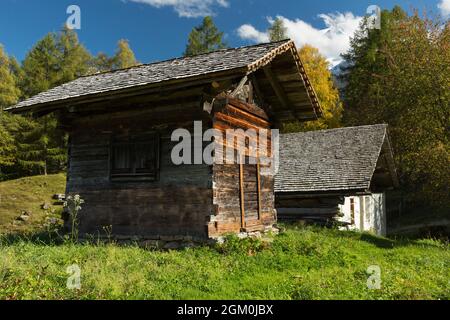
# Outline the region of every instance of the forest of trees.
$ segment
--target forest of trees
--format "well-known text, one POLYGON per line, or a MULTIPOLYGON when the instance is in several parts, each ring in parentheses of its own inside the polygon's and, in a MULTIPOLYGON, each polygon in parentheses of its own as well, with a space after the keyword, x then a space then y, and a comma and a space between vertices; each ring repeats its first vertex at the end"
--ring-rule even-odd
MULTIPOLYGON (((450 27, 448 21, 444 22, 437 18, 422 17, 417 13, 409 15, 400 8, 396 7, 390 11, 382 11, 381 30, 371 29, 365 20, 352 39, 349 51, 342 56, 347 67, 340 77, 345 86, 340 93, 334 83, 328 62, 318 49, 308 45, 299 48, 299 53, 322 106, 324 115, 319 121, 288 124, 283 131, 305 131, 366 124, 385 123, 389 125, 403 196, 411 205, 432 210, 445 210, 449 207, 450 155, 449 133, 450 127, 450 49, 450 27)), ((61 32, 49 34, 35 44, 22 63, 7 54, 0 45, 0 180, 65 170, 67 137, 59 131, 56 119, 51 115, 38 119, 25 116, 15 116, 1 111, 6 107, 28 97, 86 74, 130 67, 139 64, 126 40, 119 40, 115 55, 111 57, 103 53, 93 56, 79 41, 75 32, 64 28, 61 32)), ((184 56, 191 56, 228 47, 211 17, 206 17, 201 24, 193 29, 188 38, 184 56)), ((277 18, 268 31, 272 42, 287 38, 287 32, 282 20, 277 18)))
MULTIPOLYGON (((382 123, 388 123, 401 187, 396 192, 400 194, 406 212, 417 211, 430 215, 434 212, 447 211, 450 206, 450 145, 449 141, 450 119, 450 23, 437 17, 422 17, 417 11, 411 16, 397 6, 390 10, 381 11, 381 29, 371 28, 369 20, 364 20, 352 39, 350 49, 343 56, 346 67, 338 80, 345 85, 340 92, 336 89, 328 63, 316 48, 306 45, 298 50, 325 114, 319 121, 289 124, 283 130, 291 132, 382 123)), ((272 42, 288 38, 281 19, 277 18, 268 31, 272 42)))
POLYGON ((64 28, 60 32, 48 34, 36 43, 28 53, 21 64, 13 57, 9 57, 4 49, 0 44, 0 180, 15 178, 23 176, 59 172, 65 169, 66 164, 67 136, 59 130, 56 118, 50 115, 37 119, 27 116, 11 115, 3 109, 29 97, 75 79, 81 76, 94 73, 129 67, 139 64, 126 40, 119 40, 116 52, 111 58, 102 52, 93 57, 89 52, 79 41, 76 31, 64 28))
POLYGON ((361 26, 352 39, 351 48, 344 56, 349 66, 342 75, 342 80, 346 85, 343 92, 344 114, 343 122, 344 126, 380 123, 388 123, 389 127, 401 186, 400 190, 410 206, 428 214, 437 210, 447 210, 450 206, 450 146, 449 142, 450 118, 450 23, 439 18, 423 17, 417 12, 410 16, 398 6, 391 11, 382 11, 381 30, 369 28, 366 20, 361 26))

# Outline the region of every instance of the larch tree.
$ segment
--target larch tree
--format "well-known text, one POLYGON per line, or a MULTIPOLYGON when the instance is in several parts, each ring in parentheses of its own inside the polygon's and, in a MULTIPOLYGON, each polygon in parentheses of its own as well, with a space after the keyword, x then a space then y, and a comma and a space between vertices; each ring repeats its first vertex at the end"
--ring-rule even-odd
POLYGON ((13 104, 17 102, 19 98, 20 91, 17 87, 16 83, 16 79, 14 75, 11 70, 10 59, 4 51, 2 46, 0 44, 0 112, 4 108, 13 104))
POLYGON ((194 28, 189 35, 188 42, 184 55, 187 56, 193 56, 218 50, 223 49, 227 47, 223 40, 223 32, 220 32, 214 23, 212 17, 208 16, 203 19, 202 24, 194 28))
POLYGON ((59 85, 73 80, 81 76, 93 73, 90 64, 92 57, 88 51, 79 41, 77 33, 73 30, 64 27, 62 31, 56 36, 56 41, 58 52, 59 67, 57 79, 55 85, 59 85))
POLYGON ((136 59, 134 52, 131 49, 127 40, 122 39, 118 41, 116 53, 112 59, 112 69, 120 69, 132 67, 140 64, 136 59))
MULTIPOLYGON (((50 33, 37 43, 27 55, 23 63, 23 86, 24 98, 29 97, 87 74, 91 72, 90 63, 92 59, 89 53, 79 42, 75 31, 65 28, 59 33, 50 33)), ((64 168, 66 159, 67 136, 57 128, 56 117, 52 114, 40 118, 31 124, 15 138, 19 141, 18 148, 18 156, 17 165, 20 171, 26 174, 45 174, 59 171, 64 168)))
POLYGON ((269 28, 268 31, 270 41, 274 42, 284 40, 288 38, 287 33, 287 29, 284 24, 283 20, 279 17, 277 17, 269 28))
POLYGON ((17 102, 19 95, 19 91, 16 86, 14 75, 11 73, 10 66, 10 62, 8 57, 4 51, 2 46, 0 44, 0 180, 2 180, 4 168, 13 165, 15 158, 15 151, 14 140, 8 129, 7 125, 9 121, 9 116, 3 109, 17 102))
POLYGON ((60 68, 60 57, 54 33, 49 33, 42 39, 37 42, 37 43, 26 56, 22 64, 23 72, 24 70, 24 80, 22 86, 22 90, 24 98, 30 97, 36 94, 47 90, 55 86, 58 81, 58 72, 60 68))
POLYGON ((111 59, 106 53, 102 52, 101 52, 97 54, 97 56, 93 59, 92 64, 93 66, 97 72, 107 72, 113 70, 114 66, 114 62, 112 57, 111 59))
POLYGON ((48 34, 36 44, 26 56, 22 64, 23 71, 24 75, 23 88, 24 97, 29 97, 82 76, 93 72, 90 66, 92 57, 83 45, 79 42, 76 31, 64 27, 61 32, 48 34))

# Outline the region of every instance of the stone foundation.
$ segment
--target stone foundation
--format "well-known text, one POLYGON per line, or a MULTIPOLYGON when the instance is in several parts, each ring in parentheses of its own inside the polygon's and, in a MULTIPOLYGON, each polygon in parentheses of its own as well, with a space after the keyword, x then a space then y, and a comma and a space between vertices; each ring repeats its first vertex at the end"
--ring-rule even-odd
MULTIPOLYGON (((115 242, 121 245, 127 245, 136 244, 146 249, 165 250, 173 250, 197 247, 205 245, 213 245, 217 243, 221 244, 225 242, 226 236, 221 236, 208 239, 189 236, 152 236, 148 237, 142 236, 131 236, 111 235, 110 237, 103 235, 99 235, 95 236, 91 235, 83 235, 78 238, 80 242, 90 241, 111 242, 115 242)), ((279 233, 279 228, 272 226, 267 226, 264 231, 242 232, 236 234, 238 238, 242 239, 247 238, 252 238, 264 240, 268 238, 268 235, 275 235, 279 233)))

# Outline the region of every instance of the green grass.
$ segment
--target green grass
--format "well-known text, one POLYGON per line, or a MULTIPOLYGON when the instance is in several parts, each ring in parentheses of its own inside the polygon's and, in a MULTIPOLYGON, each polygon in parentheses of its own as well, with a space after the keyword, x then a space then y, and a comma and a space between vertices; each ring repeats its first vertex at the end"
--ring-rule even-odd
POLYGON ((289 227, 284 233, 276 237, 271 244, 248 240, 240 241, 232 237, 225 245, 214 247, 204 247, 164 252, 147 250, 136 246, 119 246, 115 244, 50 244, 32 240, 16 239, 4 240, 0 246, 0 298, 7 299, 450 299, 450 254, 448 244, 433 240, 405 241, 394 241, 358 233, 308 227, 289 227), (66 288, 66 267, 77 263, 81 269, 81 290, 70 290, 66 288), (371 265, 378 265, 381 269, 381 290, 367 289, 367 268, 371 265))
POLYGON ((436 240, 392 240, 359 233, 309 227, 290 226, 270 243, 251 240, 239 240, 233 237, 229 238, 225 245, 163 252, 143 249, 135 245, 123 246, 112 243, 73 244, 67 241, 49 240, 49 235, 42 233, 46 217, 58 215, 59 207, 53 207, 54 213, 40 209, 41 204, 46 201, 51 202, 51 195, 64 192, 65 178, 63 174, 44 177, 33 177, 0 183, 0 249, 0 299, 450 299, 450 253, 448 243, 436 240), (81 269, 81 290, 67 290, 67 266, 77 263, 81 269), (381 290, 372 290, 367 288, 367 268, 374 264, 381 268, 381 290), (33 211, 30 221, 19 225, 12 224, 22 209, 33 211))
POLYGON ((52 195, 59 193, 64 193, 65 189, 66 178, 64 174, 57 174, 55 175, 28 177, 20 179, 3 182, 0 183, 0 234, 11 233, 35 232, 40 229, 43 229, 47 218, 50 217, 60 217, 61 207, 53 205, 52 195), (15 219, 20 216, 22 211, 26 211, 31 212, 30 219, 25 222, 16 221, 15 219), (49 210, 42 210, 41 205, 46 202, 52 205, 49 210))

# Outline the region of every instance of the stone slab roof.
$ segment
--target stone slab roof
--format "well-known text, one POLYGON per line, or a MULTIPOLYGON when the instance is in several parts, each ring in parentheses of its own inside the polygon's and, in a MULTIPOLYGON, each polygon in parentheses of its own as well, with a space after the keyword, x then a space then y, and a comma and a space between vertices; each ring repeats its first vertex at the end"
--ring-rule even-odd
MULTIPOLYGON (((307 193, 353 190, 369 190, 370 186, 382 149, 387 138, 387 124, 364 126, 296 133, 284 134, 280 135, 280 167, 275 179, 275 192, 307 192, 307 193)), ((389 148, 389 155, 392 159, 392 154, 389 148)))
MULTIPOLYGON (((137 66, 131 68, 96 74, 82 77, 70 82, 41 93, 17 104, 7 110, 15 111, 19 109, 28 109, 33 106, 46 105, 52 103, 69 103, 76 99, 133 88, 141 87, 152 84, 161 84, 161 86, 170 81, 184 79, 188 81, 196 77, 209 74, 213 75, 223 72, 236 70, 244 74, 250 73, 267 64, 279 54, 296 47, 291 40, 284 40, 283 41, 223 50, 191 57, 186 57, 137 66)), ((312 101, 318 101, 311 89, 309 93, 312 101)))

